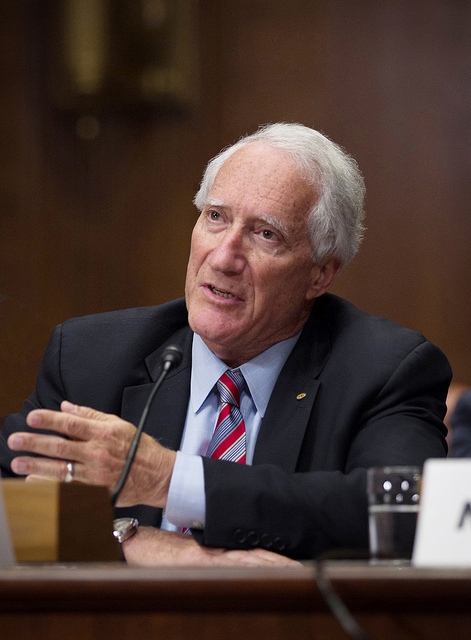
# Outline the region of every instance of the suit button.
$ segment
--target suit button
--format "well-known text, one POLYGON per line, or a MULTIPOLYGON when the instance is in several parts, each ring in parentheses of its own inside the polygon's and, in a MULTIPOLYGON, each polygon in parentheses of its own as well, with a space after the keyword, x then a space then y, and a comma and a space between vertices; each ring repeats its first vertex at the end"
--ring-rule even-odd
POLYGON ((260 542, 260 537, 259 533, 255 531, 250 531, 247 537, 247 542, 251 545, 249 546, 255 547, 259 546, 260 542))
POLYGON ((242 529, 238 529, 234 531, 233 535, 233 539, 235 543, 240 545, 245 543, 247 539, 246 533, 242 529))
POLYGON ((281 552, 285 549, 286 545, 284 539, 278 536, 274 538, 273 542, 273 546, 276 551, 281 552))
POLYGON ((264 533, 266 534, 262 534, 260 541, 260 546, 263 548, 267 549, 271 549, 273 546, 273 542, 272 537, 268 534, 264 533))

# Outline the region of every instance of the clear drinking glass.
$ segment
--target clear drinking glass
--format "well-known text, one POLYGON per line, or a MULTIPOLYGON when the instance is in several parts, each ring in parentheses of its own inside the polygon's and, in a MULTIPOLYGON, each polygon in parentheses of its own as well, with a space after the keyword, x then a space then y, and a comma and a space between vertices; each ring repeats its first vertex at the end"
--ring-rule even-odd
POLYGON ((420 497, 421 468, 409 466, 393 466, 381 468, 371 468, 367 470, 367 489, 369 509, 369 529, 370 551, 371 557, 378 560, 389 559, 410 559, 412 555, 419 507, 420 497))

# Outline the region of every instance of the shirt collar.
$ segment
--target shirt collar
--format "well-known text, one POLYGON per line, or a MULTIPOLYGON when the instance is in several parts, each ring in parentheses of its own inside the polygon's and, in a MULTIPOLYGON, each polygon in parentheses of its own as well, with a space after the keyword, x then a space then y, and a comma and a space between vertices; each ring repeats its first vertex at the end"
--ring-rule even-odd
MULTIPOLYGON (((248 362, 239 367, 245 379, 257 411, 263 418, 272 392, 281 370, 298 339, 301 332, 286 340, 277 343, 248 362)), ((228 367, 205 344, 199 335, 194 334, 192 352, 191 394, 190 399, 192 410, 197 413, 220 377, 228 367)))

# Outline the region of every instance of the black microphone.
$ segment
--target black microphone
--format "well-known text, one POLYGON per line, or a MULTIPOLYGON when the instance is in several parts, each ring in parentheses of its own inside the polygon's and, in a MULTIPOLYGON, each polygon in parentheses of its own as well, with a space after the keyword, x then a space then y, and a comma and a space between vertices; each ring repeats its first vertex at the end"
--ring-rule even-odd
POLYGON ((162 369, 160 375, 152 389, 142 413, 135 435, 128 451, 121 475, 117 484, 111 494, 111 500, 113 505, 115 505, 128 477, 131 466, 133 462, 151 404, 156 393, 169 371, 174 368, 179 366, 182 360, 183 354, 181 349, 175 345, 169 345, 164 351, 162 355, 162 369))

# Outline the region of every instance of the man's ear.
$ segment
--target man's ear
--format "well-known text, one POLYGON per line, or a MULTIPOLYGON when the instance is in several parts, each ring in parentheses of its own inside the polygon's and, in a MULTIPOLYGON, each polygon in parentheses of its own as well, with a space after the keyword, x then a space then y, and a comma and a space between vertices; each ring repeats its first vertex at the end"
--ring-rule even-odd
POLYGON ((313 265, 311 272, 311 282, 307 296, 309 300, 313 300, 329 290, 341 267, 341 261, 334 257, 327 260, 321 265, 313 265))

